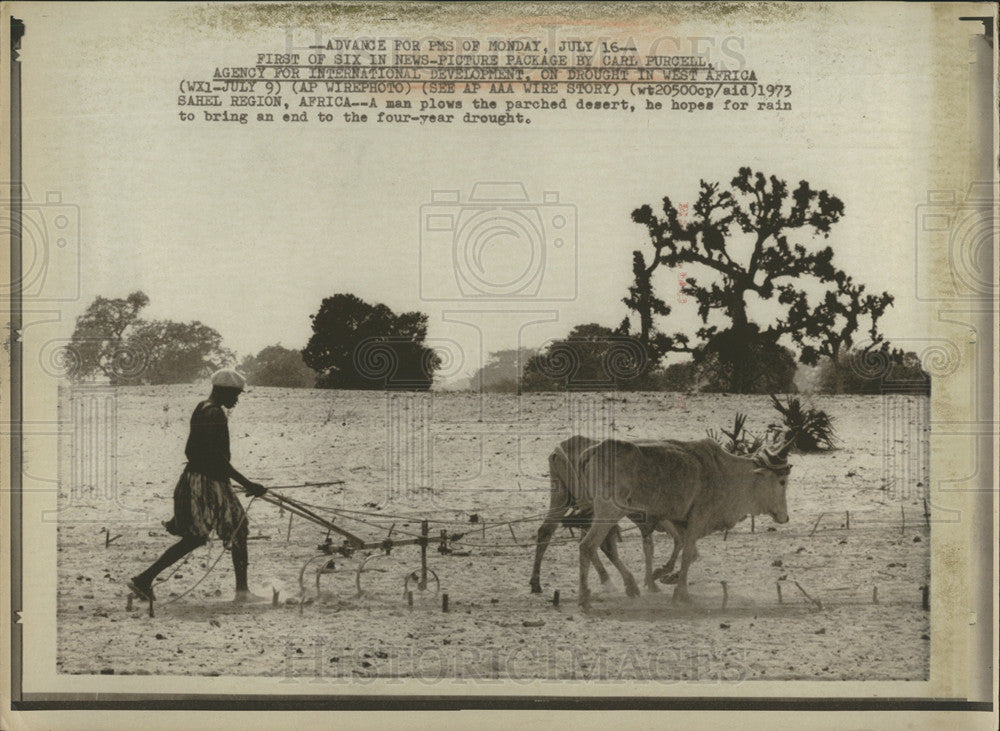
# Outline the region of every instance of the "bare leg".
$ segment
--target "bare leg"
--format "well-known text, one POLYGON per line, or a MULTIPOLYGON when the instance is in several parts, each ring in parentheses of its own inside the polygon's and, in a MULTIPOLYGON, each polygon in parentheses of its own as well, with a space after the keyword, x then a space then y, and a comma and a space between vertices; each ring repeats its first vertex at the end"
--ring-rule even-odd
POLYGON ((654 580, 652 567, 654 547, 653 542, 652 531, 641 527, 645 567, 644 583, 648 591, 655 593, 660 591, 654 580))
MULTIPOLYGON (((610 560, 616 548, 612 545, 616 543, 619 537, 617 526, 614 526, 607 535, 601 545, 601 550, 610 560)), ((600 560, 595 551, 593 564, 597 572, 599 579, 603 585, 609 583, 610 577, 603 564, 600 560)))
POLYGON ((247 580, 248 568, 248 551, 247 547, 248 529, 245 522, 232 537, 231 550, 236 583, 235 603, 255 603, 267 601, 266 598, 250 593, 247 580))
POLYGON ((690 566, 698 557, 695 541, 689 538, 685 538, 681 558, 681 567, 677 585, 676 585, 673 597, 674 601, 686 602, 690 602, 690 597, 688 593, 687 579, 690 566))
MULTIPOLYGON (((634 577, 621 560, 618 554, 616 541, 612 541, 610 546, 611 550, 610 560, 617 569, 622 577, 624 583, 627 596, 633 597, 639 595, 640 591, 635 581, 634 577)), ((613 523, 612 528, 617 526, 613 523)), ((595 516, 595 523, 597 521, 595 516)))
POLYGON ((589 607, 590 599, 590 593, 588 585, 589 568, 596 558, 597 547, 602 543, 613 526, 613 523, 605 523, 595 520, 580 543, 580 579, 578 600, 583 609, 589 607))
POLYGON ((673 550, 667 563, 652 573, 653 580, 660 579, 667 583, 671 583, 669 580, 673 571, 677 558, 680 553, 683 540, 681 532, 673 522, 667 520, 663 520, 655 527, 659 530, 670 533, 673 538, 673 550), (666 576, 666 580, 661 578, 666 576))
POLYGON ((190 537, 183 537, 178 542, 171 546, 144 572, 132 578, 129 586, 145 595, 141 597, 149 600, 153 599, 152 584, 155 578, 164 570, 193 551, 206 543, 206 539, 190 537))
MULTIPOLYGON (((569 507, 569 496, 565 487, 559 478, 553 474, 551 478, 550 507, 542 524, 538 530, 536 538, 536 551, 530 581, 531 593, 541 593, 540 574, 540 568, 545 551, 560 520, 565 514, 569 507)), ((554 468, 550 464, 550 471, 554 468)))
POLYGON ((236 592, 248 592, 248 552, 247 543, 248 531, 244 525, 233 535, 231 545, 231 551, 235 577, 236 581, 236 592))
POLYGON ((674 583, 670 580, 676 581, 676 576, 673 576, 674 567, 681 550, 681 541, 675 537, 672 552, 667 563, 653 572, 653 579, 663 581, 663 583, 674 583))

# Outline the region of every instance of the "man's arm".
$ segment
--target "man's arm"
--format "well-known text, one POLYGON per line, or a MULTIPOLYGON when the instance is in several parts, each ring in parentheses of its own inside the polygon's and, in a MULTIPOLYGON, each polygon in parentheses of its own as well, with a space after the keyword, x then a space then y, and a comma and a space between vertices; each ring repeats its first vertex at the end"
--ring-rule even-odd
POLYGON ((210 410, 205 416, 205 425, 208 439, 212 445, 211 450, 219 466, 227 478, 235 481, 249 494, 255 497, 263 495, 267 490, 263 486, 248 479, 233 467, 229 459, 229 436, 227 420, 221 408, 217 407, 210 410))
POLYGON ((253 482, 244 476, 233 467, 231 463, 226 462, 227 469, 229 478, 235 481, 242 486, 247 493, 254 497, 259 497, 266 493, 266 488, 261 484, 253 482))

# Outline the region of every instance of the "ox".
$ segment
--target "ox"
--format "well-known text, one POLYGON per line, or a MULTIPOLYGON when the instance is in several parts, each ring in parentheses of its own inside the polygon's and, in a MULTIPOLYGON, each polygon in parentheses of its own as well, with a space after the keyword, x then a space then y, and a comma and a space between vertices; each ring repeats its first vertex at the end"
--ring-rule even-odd
MULTIPOLYGON (((629 516, 645 525, 669 531, 682 546, 681 566, 674 594, 674 601, 689 601, 687 578, 690 565, 697 558, 696 541, 717 530, 730 529, 748 515, 769 514, 779 525, 787 522, 786 488, 790 468, 786 460, 793 438, 776 450, 764 449, 749 458, 732 455, 711 439, 690 442, 668 441, 631 442, 607 440, 588 448, 580 457, 580 480, 593 505, 594 519, 590 529, 580 543, 580 576, 579 603, 585 607, 589 605, 588 573, 596 548, 622 517, 629 516)), ((619 561, 615 565, 621 574, 629 595, 639 594, 634 578, 619 561)), ((647 561, 647 582, 650 574, 649 557, 647 561)))
MULTIPOLYGON (((543 556, 558 524, 577 527, 587 533, 593 522, 593 507, 591 498, 582 488, 579 466, 582 455, 590 448, 598 445, 599 441, 580 436, 573 436, 557 445, 549 458, 550 486, 550 506, 542 525, 538 528, 536 550, 530 583, 532 593, 541 593, 540 572, 543 556), (564 518, 565 514, 572 509, 574 513, 564 518)), ((680 550, 680 542, 674 526, 668 522, 661 526, 644 523, 640 514, 629 514, 642 533, 644 555, 646 561, 645 582, 650 591, 660 591, 655 583, 652 568, 653 547, 652 532, 656 529, 671 533, 674 537, 674 548, 668 563, 656 572, 670 574, 680 550)), ((616 546, 619 536, 617 525, 611 525, 600 544, 600 548, 614 565, 622 572, 616 546)), ((608 574, 595 551, 590 558, 602 583, 608 582, 608 574)))

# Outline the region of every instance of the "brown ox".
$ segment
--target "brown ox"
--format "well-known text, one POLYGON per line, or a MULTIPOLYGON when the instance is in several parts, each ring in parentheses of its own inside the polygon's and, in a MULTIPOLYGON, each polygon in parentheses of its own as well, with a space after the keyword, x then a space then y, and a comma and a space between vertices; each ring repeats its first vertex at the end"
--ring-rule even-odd
MULTIPOLYGON (((538 530, 536 550, 530 582, 532 593, 541 593, 540 570, 543 557, 555 529, 559 523, 579 527, 586 533, 593 523, 593 503, 581 486, 579 464, 583 453, 600 442, 581 436, 573 436, 556 446, 549 458, 550 486, 550 507, 542 524, 538 530), (563 518, 570 509, 576 511, 573 515, 563 518)), ((642 522, 642 515, 629 515, 639 527, 642 534, 645 560, 645 582, 650 591, 660 591, 653 579, 652 563, 653 551, 652 534, 654 527, 671 533, 674 537, 674 548, 668 563, 656 572, 669 574, 680 551, 680 543, 673 525, 652 526, 642 522)), ((599 547, 617 568, 622 571, 617 551, 618 532, 617 524, 609 527, 599 547)), ((595 551, 590 557, 602 584, 608 581, 608 574, 595 551)))
MULTIPOLYGON (((579 601, 585 608, 589 603, 588 572, 596 548, 623 516, 636 516, 645 524, 671 531, 681 544, 681 567, 673 599, 689 601, 687 578, 691 563, 697 558, 696 541, 717 530, 730 529, 748 515, 770 514, 777 523, 787 523, 786 487, 789 470, 786 458, 793 439, 775 451, 765 449, 750 457, 733 456, 711 439, 689 442, 667 441, 630 442, 607 440, 589 448, 580 456, 580 474, 583 490, 593 502, 594 522, 580 544, 580 578, 579 601)), ((634 578, 619 561, 616 566, 621 574, 629 595, 639 594, 634 578)))

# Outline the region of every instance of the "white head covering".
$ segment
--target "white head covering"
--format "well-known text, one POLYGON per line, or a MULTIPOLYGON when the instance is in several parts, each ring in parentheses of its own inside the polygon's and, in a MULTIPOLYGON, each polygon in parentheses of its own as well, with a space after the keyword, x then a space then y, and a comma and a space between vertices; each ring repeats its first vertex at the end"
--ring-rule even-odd
POLYGON ((246 383, 246 378, 233 369, 221 369, 212 374, 211 379, 212 385, 243 390, 246 383))

